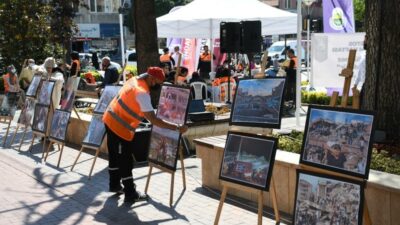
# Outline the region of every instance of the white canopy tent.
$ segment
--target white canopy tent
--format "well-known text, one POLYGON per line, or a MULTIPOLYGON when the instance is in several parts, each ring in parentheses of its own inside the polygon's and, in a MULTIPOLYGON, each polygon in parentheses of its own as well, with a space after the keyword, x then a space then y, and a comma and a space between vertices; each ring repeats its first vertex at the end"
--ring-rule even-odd
POLYGON ((262 35, 275 35, 292 34, 296 33, 297 25, 297 18, 296 14, 275 8, 257 0, 194 0, 194 1, 168 14, 157 18, 157 23, 158 37, 195 38, 219 38, 220 28, 220 22, 235 22, 255 20, 260 20, 262 24, 262 35))

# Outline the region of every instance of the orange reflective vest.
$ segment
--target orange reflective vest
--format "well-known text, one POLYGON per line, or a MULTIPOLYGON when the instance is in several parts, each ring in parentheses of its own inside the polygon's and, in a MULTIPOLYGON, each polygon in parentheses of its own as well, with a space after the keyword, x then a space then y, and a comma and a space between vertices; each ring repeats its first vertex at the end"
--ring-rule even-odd
POLYGON ((164 54, 160 56, 160 62, 163 63, 167 63, 171 62, 170 55, 168 54, 164 54))
POLYGON ((9 91, 15 92, 17 88, 17 77, 15 74, 10 80, 10 74, 8 73, 3 76, 3 80, 5 92, 6 93, 11 92, 9 91))
POLYGON ((150 91, 148 86, 145 81, 145 80, 134 78, 128 80, 124 85, 120 91, 118 96, 113 99, 105 112, 103 117, 103 121, 107 126, 111 130, 120 137, 125 140, 130 141, 134 138, 135 130, 139 124, 144 118, 144 113, 141 111, 140 106, 135 97, 140 93, 149 93, 150 91))
POLYGON ((200 60, 204 62, 210 62, 211 60, 211 54, 207 53, 208 54, 202 53, 200 56, 200 60))

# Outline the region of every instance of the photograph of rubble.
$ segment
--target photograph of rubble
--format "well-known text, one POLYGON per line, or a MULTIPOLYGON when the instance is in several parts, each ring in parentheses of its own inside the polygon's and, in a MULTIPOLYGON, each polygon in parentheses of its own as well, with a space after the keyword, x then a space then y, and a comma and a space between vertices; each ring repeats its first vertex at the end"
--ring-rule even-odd
POLYGON ((190 88, 172 86, 168 85, 163 85, 161 90, 158 107, 157 112, 157 117, 172 123, 181 124, 185 124, 186 120, 186 117, 188 106, 190 95, 190 88))
POLYGON ((26 96, 35 97, 36 97, 37 93, 37 92, 39 89, 40 83, 42 79, 41 75, 35 75, 35 77, 34 75, 30 84, 26 93, 26 96))
POLYGON ((100 99, 94 109, 95 114, 96 113, 104 113, 106 110, 108 106, 114 98, 116 96, 117 96, 121 88, 120 86, 106 86, 102 94, 101 95, 100 99))
POLYGON ((232 112, 230 120, 230 124, 234 125, 251 126, 274 128, 280 128, 282 111, 283 97, 286 79, 283 77, 269 77, 264 79, 250 79, 240 80, 238 84, 237 89, 232 107, 232 112))
POLYGON ((341 178, 327 175, 325 175, 299 170, 297 172, 297 181, 295 203, 293 215, 293 225, 329 225, 333 224, 350 225, 361 225, 362 223, 363 202, 364 190, 364 183, 341 178))
POLYGON ((162 128, 153 125, 151 134, 149 151, 148 158, 149 162, 157 164, 174 171, 176 170, 176 164, 178 155, 178 151, 180 138, 180 132, 162 128))
POLYGON ((306 164, 337 172, 368 179, 370 159, 372 148, 372 141, 374 130, 374 116, 373 112, 364 111, 349 109, 318 106, 310 106, 308 112, 300 162, 306 164))
POLYGON ((272 174, 272 170, 275 159, 275 157, 277 146, 277 139, 258 135, 240 133, 238 132, 228 132, 228 134, 221 167, 220 175, 220 179, 250 187, 262 190, 269 191, 269 185, 272 174))

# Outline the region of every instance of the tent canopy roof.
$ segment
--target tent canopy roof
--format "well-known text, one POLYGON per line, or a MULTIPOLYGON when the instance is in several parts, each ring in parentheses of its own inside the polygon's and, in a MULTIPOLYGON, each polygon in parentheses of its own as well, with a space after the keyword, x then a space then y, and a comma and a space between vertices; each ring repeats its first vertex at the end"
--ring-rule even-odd
POLYGON ((262 35, 268 35, 291 34, 296 33, 297 25, 297 15, 289 12, 272 7, 257 0, 194 0, 194 1, 172 12, 157 18, 158 37, 203 38, 219 38, 220 22, 235 22, 256 20, 260 20, 262 24, 262 35))

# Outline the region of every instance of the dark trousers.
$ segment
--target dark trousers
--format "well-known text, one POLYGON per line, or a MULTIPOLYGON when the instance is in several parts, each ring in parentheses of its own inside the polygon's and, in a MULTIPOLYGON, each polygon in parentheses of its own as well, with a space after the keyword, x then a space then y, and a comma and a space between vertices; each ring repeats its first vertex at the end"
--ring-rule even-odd
POLYGON ((125 195, 131 195, 136 193, 134 182, 132 174, 133 164, 133 155, 132 157, 133 150, 132 145, 132 141, 127 141, 121 138, 117 135, 110 129, 106 125, 107 139, 107 144, 109 156, 109 162, 110 188, 115 187, 119 187, 121 180, 124 188, 125 195))

